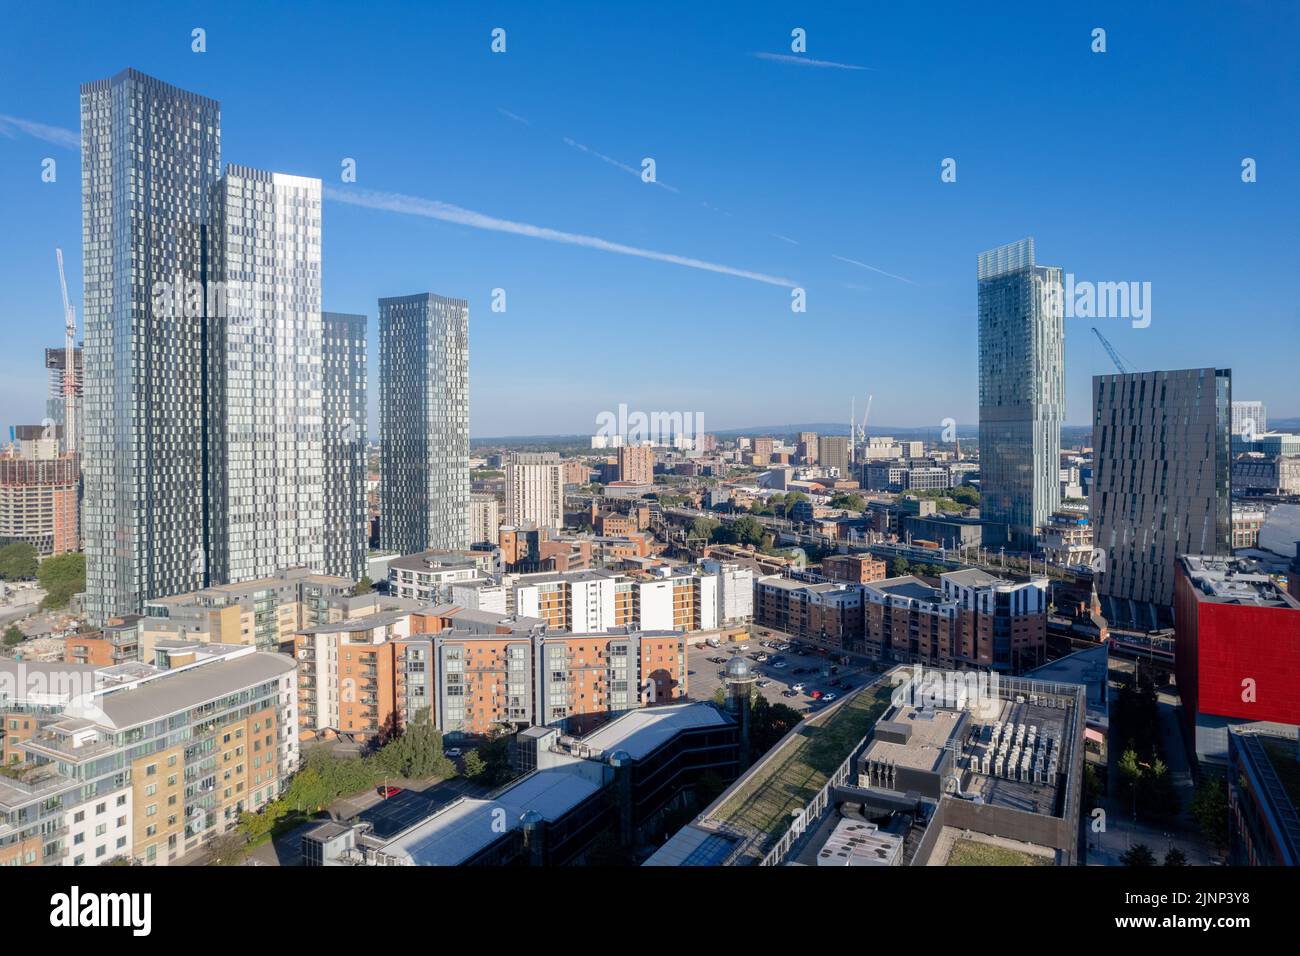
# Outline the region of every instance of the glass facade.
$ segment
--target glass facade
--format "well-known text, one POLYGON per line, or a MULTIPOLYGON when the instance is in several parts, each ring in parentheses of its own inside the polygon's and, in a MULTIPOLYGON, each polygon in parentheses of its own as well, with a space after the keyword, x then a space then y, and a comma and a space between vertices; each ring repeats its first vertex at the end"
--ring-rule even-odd
POLYGON ((220 170, 220 108, 217 101, 181 90, 132 69, 81 87, 85 363, 84 418, 86 609, 90 622, 102 625, 109 617, 139 611, 145 598, 203 587, 206 559, 203 544, 203 359, 206 346, 202 316, 153 300, 158 283, 199 282, 202 274, 204 229, 212 187, 220 170))
POLYGON ((1060 429, 1064 414, 1064 382, 1062 274, 1058 267, 1035 267, 1032 238, 980 254, 978 276, 981 513, 985 546, 1034 550, 1039 528, 1060 504, 1060 429))
POLYGON ((381 471, 380 541, 382 546, 405 555, 431 549, 462 549, 468 546, 469 471, 468 466, 468 302, 427 294, 379 299, 381 471))
POLYGON ((365 483, 366 467, 367 316, 363 315, 326 312, 322 315, 323 338, 323 429, 325 476, 325 526, 323 571, 357 581, 364 575, 368 535, 365 483))

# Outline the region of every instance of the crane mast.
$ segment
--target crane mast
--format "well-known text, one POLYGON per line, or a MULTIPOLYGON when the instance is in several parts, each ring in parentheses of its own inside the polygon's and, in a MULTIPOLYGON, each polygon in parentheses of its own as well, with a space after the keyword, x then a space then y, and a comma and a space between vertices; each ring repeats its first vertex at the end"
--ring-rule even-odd
POLYGON ((69 300, 61 248, 56 248, 56 255, 63 302, 65 322, 65 366, 63 372, 63 385, 65 418, 64 429, 65 449, 69 452, 76 452, 75 394, 76 390, 75 369, 75 314, 69 300))

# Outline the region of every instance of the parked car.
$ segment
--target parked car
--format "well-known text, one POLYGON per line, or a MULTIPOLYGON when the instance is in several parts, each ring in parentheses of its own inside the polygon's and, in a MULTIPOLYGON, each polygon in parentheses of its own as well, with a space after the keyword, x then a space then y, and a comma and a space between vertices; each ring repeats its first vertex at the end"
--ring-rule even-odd
POLYGON ((782 669, 786 667, 786 663, 782 661, 778 661, 771 664, 772 667, 778 669, 782 669))
POLYGON ((749 644, 740 644, 737 649, 742 652, 749 650, 749 644))
POLYGON ((756 683, 757 687, 762 688, 769 686, 771 683, 771 681, 767 679, 759 679, 756 683))
POLYGON ((798 696, 798 692, 791 689, 782 692, 782 696, 788 698, 792 698, 798 696))
POLYGON ((792 685, 790 689, 796 693, 804 691, 805 685, 801 682, 792 685))
POLYGON ((823 701, 828 702, 835 700, 837 698, 837 694, 833 692, 830 692, 825 694, 822 698, 823 701))
POLYGON ((377 788, 377 793, 382 797, 386 799, 400 794, 403 790, 399 787, 382 785, 377 788))
POLYGON ((809 695, 813 700, 819 700, 823 698, 823 692, 819 690, 814 689, 809 695))
POLYGON ((444 754, 446 757, 454 759, 462 756, 462 752, 461 748, 455 747, 444 749, 444 754))

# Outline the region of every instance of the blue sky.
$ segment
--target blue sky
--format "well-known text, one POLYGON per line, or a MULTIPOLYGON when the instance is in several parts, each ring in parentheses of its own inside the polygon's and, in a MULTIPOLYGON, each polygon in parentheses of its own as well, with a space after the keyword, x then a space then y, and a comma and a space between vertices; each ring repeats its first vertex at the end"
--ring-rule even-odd
POLYGON ((325 308, 371 315, 371 371, 377 370, 376 298, 428 290, 469 299, 472 435, 589 432, 602 409, 704 411, 706 427, 847 419, 851 396, 873 393, 872 424, 918 426, 977 420, 975 261, 979 251, 1033 234, 1040 263, 1059 265, 1084 280, 1152 282, 1152 325, 1141 330, 1119 320, 1067 319, 1067 421, 1087 422, 1091 375, 1113 369, 1089 328, 1096 323, 1135 368, 1232 367, 1235 397, 1266 400, 1273 416, 1300 415, 1298 270, 1300 6, 1292 3, 1094 4, 1056 12, 1041 4, 819 4, 813 13, 787 3, 229 4, 8 4, 0 40, 0 425, 42 417, 45 346, 61 343, 61 309, 52 249, 63 245, 74 300, 81 300, 79 154, 31 123, 77 131, 79 84, 132 66, 222 102, 223 160, 323 179, 330 196, 323 215, 325 308), (751 277, 593 247, 600 241, 751 273, 751 277), (583 237, 575 243, 499 229, 500 220, 583 237), (754 54, 791 55, 791 29, 807 34, 806 63, 754 54), (792 313, 789 288, 771 278, 807 289, 807 312, 792 313), (1242 157, 1258 161, 1258 183, 1241 183, 1242 157), (1092 28, 1106 28, 1107 53, 1090 52, 1092 28), (655 159, 658 185, 640 181, 642 158, 655 159), (344 157, 357 160, 357 183, 339 181, 344 157), (57 182, 41 182, 42 158, 57 159, 57 182), (206 29, 207 53, 191 52, 192 28, 206 29), (957 159, 957 182, 940 182, 940 163, 957 159), (506 53, 491 52, 491 30, 506 29, 506 53), (492 289, 505 289, 507 311, 490 311, 492 289))

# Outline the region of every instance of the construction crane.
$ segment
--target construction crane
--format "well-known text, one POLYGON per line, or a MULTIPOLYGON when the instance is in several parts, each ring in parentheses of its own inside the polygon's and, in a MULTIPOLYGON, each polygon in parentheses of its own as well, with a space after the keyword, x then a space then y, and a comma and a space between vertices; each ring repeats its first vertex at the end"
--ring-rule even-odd
POLYGON ((69 452, 76 452, 75 394, 76 390, 74 341, 76 328, 74 311, 69 300, 61 249, 56 247, 56 257, 61 288, 65 320, 65 364, 63 372, 63 383, 65 418, 64 425, 65 450, 69 452))
POLYGON ((858 423, 856 419, 856 398, 851 399, 851 415, 848 458, 851 467, 858 462, 856 453, 858 442, 865 440, 865 429, 871 406, 873 395, 869 395, 862 422, 858 423))
POLYGON ((1096 327, 1092 327, 1092 331, 1096 336, 1121 374, 1129 374, 1129 370, 1114 347, 1102 334, 1096 327))

